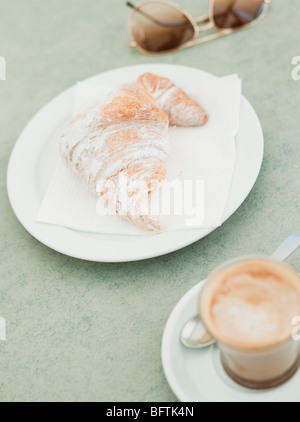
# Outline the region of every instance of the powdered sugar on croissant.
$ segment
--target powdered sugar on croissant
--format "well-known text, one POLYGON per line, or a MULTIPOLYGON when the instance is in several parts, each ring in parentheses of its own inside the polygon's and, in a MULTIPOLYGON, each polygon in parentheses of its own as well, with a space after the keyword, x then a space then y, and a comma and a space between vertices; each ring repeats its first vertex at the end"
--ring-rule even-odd
MULTIPOLYGON (((75 117, 70 123, 61 138, 61 153, 69 167, 73 169, 87 184, 91 192, 98 196, 102 196, 108 184, 103 185, 103 180, 114 182, 117 194, 120 188, 120 173, 127 178, 129 183, 136 181, 143 182, 149 187, 155 180, 159 183, 166 178, 166 165, 169 149, 168 118, 164 111, 158 107, 150 95, 136 84, 129 84, 118 88, 108 99, 104 104, 98 104, 90 108, 85 112, 75 117)), ((129 202, 126 218, 144 229, 157 231, 161 229, 159 219, 143 214, 138 200, 129 202)), ((114 208, 116 213, 123 214, 124 205, 119 198, 114 208)))
POLYGON ((166 177, 166 166, 169 149, 169 118, 171 124, 183 126, 203 125, 207 119, 207 115, 203 109, 170 81, 165 78, 150 74, 145 74, 140 77, 137 83, 124 85, 116 89, 105 102, 96 104, 74 118, 67 127, 61 137, 61 154, 67 164, 77 175, 83 179, 92 193, 104 199, 113 213, 121 215, 128 220, 146 230, 155 231, 161 230, 161 224, 158 218, 150 215, 144 206, 149 193, 160 186, 166 177), (124 179, 130 188, 124 195, 123 184, 124 179))
POLYGON ((158 76, 151 73, 145 73, 138 78, 138 83, 146 89, 156 101, 159 107, 161 107, 167 114, 171 125, 182 126, 200 126, 204 124, 208 121, 208 114, 199 104, 191 99, 179 88, 171 81, 169 79, 158 76))

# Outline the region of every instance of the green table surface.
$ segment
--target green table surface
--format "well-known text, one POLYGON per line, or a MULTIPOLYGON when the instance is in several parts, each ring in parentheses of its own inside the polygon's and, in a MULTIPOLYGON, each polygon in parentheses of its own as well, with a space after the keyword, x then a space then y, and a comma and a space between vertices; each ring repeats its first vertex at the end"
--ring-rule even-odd
MULTIPOLYGON (((7 65, 6 80, 0 82, 0 315, 6 319, 6 341, 0 341, 0 401, 177 401, 164 376, 161 361, 161 339, 168 316, 179 299, 217 265, 224 261, 242 254, 270 254, 299 224, 299 131, 300 82, 292 79, 292 58, 300 55, 299 0, 275 0, 266 19, 254 28, 190 49, 158 57, 145 56, 127 46, 130 40, 127 25, 129 11, 122 0, 0 0, 0 56, 5 57, 7 65), (163 63, 188 65, 221 76, 237 72, 243 81, 243 92, 255 109, 261 121, 265 137, 265 155, 260 175, 249 197, 232 217, 222 226, 205 238, 177 252, 151 260, 118 264, 94 263, 78 260, 59 254, 35 240, 18 222, 9 204, 6 186, 7 165, 13 147, 23 128, 39 109, 55 96, 78 81, 110 69, 142 63, 163 63)), ((197 16, 206 12, 208 0, 177 1, 197 16)), ((296 267, 300 267, 298 250, 288 261, 296 267)))

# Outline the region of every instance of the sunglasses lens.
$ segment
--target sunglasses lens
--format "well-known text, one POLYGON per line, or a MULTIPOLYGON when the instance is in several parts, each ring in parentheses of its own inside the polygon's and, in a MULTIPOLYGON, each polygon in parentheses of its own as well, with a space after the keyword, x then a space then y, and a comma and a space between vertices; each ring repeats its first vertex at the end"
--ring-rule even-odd
POLYGON ((265 4, 263 0, 215 0, 213 7, 213 15, 214 21, 216 26, 221 29, 232 28, 236 28, 241 27, 256 20, 263 12, 265 4))
POLYGON ((140 6, 136 6, 132 13, 132 32, 135 42, 146 51, 153 52, 161 52, 170 50, 176 48, 185 43, 193 39, 195 32, 194 26, 185 14, 178 10, 176 8, 166 4, 157 2, 150 2, 140 6))

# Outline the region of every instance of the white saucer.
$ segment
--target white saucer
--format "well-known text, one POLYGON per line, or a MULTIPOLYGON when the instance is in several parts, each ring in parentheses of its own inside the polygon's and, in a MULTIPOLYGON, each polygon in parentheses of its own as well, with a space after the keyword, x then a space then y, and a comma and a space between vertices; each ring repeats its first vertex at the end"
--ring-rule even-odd
POLYGON ((186 321, 197 313, 198 298, 204 282, 202 281, 185 294, 175 307, 170 316, 166 325, 162 341, 162 362, 165 374, 169 384, 174 393, 180 401, 185 402, 300 402, 300 370, 287 382, 283 385, 274 389, 260 391, 247 389, 240 386, 230 379, 223 369, 220 360, 219 350, 217 346, 212 346, 206 349, 189 349, 183 346, 180 341, 180 332, 186 321))

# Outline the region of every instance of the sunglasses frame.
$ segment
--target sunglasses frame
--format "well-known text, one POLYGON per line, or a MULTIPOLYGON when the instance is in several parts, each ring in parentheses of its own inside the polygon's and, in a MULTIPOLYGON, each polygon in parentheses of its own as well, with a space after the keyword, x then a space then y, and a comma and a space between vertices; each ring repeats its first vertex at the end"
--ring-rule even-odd
POLYGON ((144 54, 151 55, 158 55, 165 54, 197 45, 231 34, 237 31, 249 28, 261 22, 267 15, 272 0, 263 0, 264 8, 260 16, 251 22, 245 24, 240 27, 232 28, 228 28, 220 29, 215 23, 213 13, 215 0, 210 0, 209 14, 206 16, 194 17, 187 11, 171 1, 167 0, 143 0, 135 5, 129 17, 129 29, 133 40, 129 45, 144 54), (185 16, 191 23, 194 29, 194 34, 192 39, 178 46, 171 49, 160 51, 149 51, 140 46, 134 39, 135 39, 133 28, 134 26, 133 21, 135 13, 138 13, 138 9, 143 6, 148 4, 152 4, 154 3, 158 3, 167 5, 174 8, 185 16), (203 37, 198 38, 200 33, 214 28, 217 32, 203 37))

